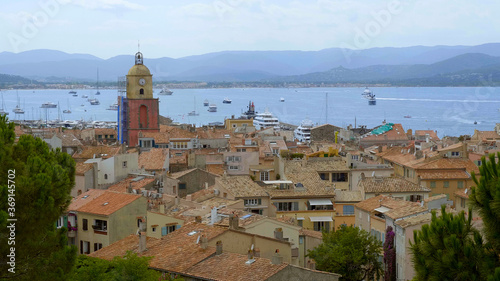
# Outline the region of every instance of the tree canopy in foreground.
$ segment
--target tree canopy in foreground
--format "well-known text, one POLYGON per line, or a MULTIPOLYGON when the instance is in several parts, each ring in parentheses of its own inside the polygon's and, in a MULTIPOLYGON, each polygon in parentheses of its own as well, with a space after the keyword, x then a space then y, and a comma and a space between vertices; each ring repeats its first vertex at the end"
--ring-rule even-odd
POLYGON ((350 226, 341 226, 337 231, 328 233, 323 233, 323 243, 309 252, 308 256, 316 261, 316 269, 343 275, 341 280, 350 280, 355 281, 368 280, 377 278, 383 274, 383 269, 379 259, 382 249, 382 243, 369 233, 356 227, 350 226))

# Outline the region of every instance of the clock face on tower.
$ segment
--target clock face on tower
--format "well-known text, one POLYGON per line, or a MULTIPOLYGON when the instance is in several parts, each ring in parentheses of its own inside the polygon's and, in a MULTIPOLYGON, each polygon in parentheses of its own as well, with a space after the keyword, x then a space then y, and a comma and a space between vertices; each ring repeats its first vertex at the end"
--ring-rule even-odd
POLYGON ((140 78, 142 79, 139 79, 139 83, 141 86, 145 85, 146 81, 144 78, 140 78))

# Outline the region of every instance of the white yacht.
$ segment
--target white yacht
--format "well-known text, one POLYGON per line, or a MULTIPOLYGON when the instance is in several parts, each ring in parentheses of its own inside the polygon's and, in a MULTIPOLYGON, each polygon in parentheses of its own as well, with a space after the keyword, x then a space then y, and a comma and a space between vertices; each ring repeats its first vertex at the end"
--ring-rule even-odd
POLYGON ((285 102, 285 98, 283 97, 281 97, 280 100, 280 102, 285 102))
POLYGON ((208 108, 208 111, 211 112, 217 112, 217 108, 216 104, 210 104, 208 108))
POLYGON ((208 99, 205 99, 203 103, 203 106, 209 106, 209 102, 208 99))
POLYGON ((166 88, 163 88, 159 93, 159 95, 172 95, 173 93, 174 92, 166 88))
POLYGON ((227 97, 225 97, 223 101, 223 103, 229 104, 233 101, 227 97))
POLYGON ((294 138, 298 140, 300 142, 310 142, 311 138, 311 130, 314 125, 312 121, 310 119, 306 118, 301 122, 300 126, 295 129, 294 132, 294 138))
POLYGON ((257 113, 253 120, 253 125, 255 126, 256 130, 260 130, 271 127, 275 129, 275 130, 279 130, 279 119, 274 116, 273 116, 271 112, 269 112, 267 108, 266 108, 265 112, 261 113, 257 113))
POLYGON ((41 108, 57 108, 57 104, 55 104, 51 102, 45 102, 47 103, 43 103, 41 106, 41 108))
POLYGON ((119 106, 117 101, 111 105, 106 109, 108 110, 112 110, 117 111, 119 106))

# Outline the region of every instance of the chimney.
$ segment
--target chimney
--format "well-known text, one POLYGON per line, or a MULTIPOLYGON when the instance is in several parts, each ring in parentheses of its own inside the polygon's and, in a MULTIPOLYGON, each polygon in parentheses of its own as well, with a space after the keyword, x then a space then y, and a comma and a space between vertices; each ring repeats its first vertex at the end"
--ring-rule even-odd
POLYGON ((218 255, 222 254, 223 248, 222 240, 221 242, 220 240, 216 242, 216 255, 218 255))
POLYGON ((206 249, 208 246, 208 240, 205 235, 202 235, 201 238, 201 247, 202 249, 206 249))
POLYGON ((178 196, 176 196, 175 199, 175 205, 179 205, 179 202, 180 200, 178 196))
POLYGON ((271 260, 273 265, 279 265, 283 263, 283 258, 280 254, 279 256, 279 249, 276 249, 275 254, 276 255, 273 255, 271 260))
POLYGON ((129 186, 127 190, 127 193, 132 193, 132 182, 129 182, 129 186))
POLYGON ((238 230, 239 228, 239 219, 237 215, 231 214, 229 216, 229 229, 238 230))
POLYGON ((201 216, 196 216, 195 219, 196 224, 197 223, 201 223, 202 221, 202 220, 201 216))
POLYGON ((211 210, 211 220, 210 224, 212 225, 218 222, 219 222, 220 219, 219 218, 218 209, 215 207, 214 206, 211 210))
POLYGON ((146 232, 139 232, 139 253, 146 251, 146 237, 147 239, 146 232))
POLYGON ((274 232, 274 235, 275 239, 282 240, 283 240, 283 232, 282 228, 276 228, 274 232))
POLYGON ((254 257, 253 251, 250 249, 249 249, 247 254, 248 260, 252 260, 254 257))
POLYGON ((164 204, 160 204, 159 207, 159 212, 163 214, 165 213, 165 205, 164 204))
POLYGON ((254 257, 260 257, 260 249, 259 248, 255 248, 254 251, 254 257))
POLYGON ((208 182, 206 182, 204 183, 205 189, 208 189, 209 185, 208 182))

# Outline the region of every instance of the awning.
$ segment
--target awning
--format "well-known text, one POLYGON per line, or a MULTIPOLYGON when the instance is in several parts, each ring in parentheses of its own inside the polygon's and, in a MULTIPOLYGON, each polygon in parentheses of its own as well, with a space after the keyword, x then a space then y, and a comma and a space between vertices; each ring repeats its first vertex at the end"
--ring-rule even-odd
POLYGON ((305 218, 303 217, 297 217, 297 220, 305 220, 305 218))
POLYGON ((381 206, 381 207, 375 209, 375 211, 377 211, 381 213, 384 213, 390 210, 392 210, 386 207, 381 206))
POLYGON ((311 206, 322 205, 333 205, 333 204, 330 199, 308 199, 309 203, 311 206))
POLYGON ((330 217, 323 216, 321 217, 310 217, 311 222, 333 222, 332 218, 330 217))
POLYGON ((274 181, 263 181, 264 184, 281 184, 279 183, 293 184, 293 182, 292 181, 282 180, 276 180, 274 181))

